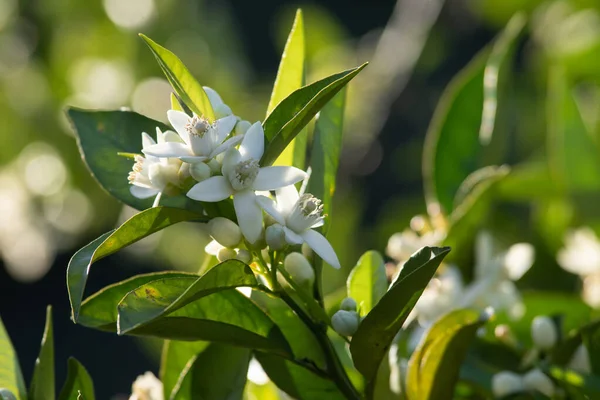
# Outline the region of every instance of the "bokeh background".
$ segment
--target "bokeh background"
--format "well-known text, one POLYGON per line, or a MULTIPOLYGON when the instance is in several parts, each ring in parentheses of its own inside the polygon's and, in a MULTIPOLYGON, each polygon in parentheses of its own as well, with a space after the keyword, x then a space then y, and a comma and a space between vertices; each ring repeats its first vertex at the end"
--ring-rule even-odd
MULTIPOLYGON (((102 191, 85 168, 64 110, 67 105, 95 109, 127 108, 165 122, 170 90, 154 59, 136 33, 142 32, 179 55, 201 83, 216 89, 237 114, 250 121, 262 120, 286 37, 297 7, 304 9, 307 38, 308 82, 371 60, 369 67, 350 85, 344 146, 330 236, 347 274, 361 253, 372 248, 383 252, 390 235, 405 228, 413 215, 425 212, 421 166, 422 148, 429 121, 445 87, 476 53, 487 45, 516 11, 525 11, 531 18, 512 69, 512 82, 507 90, 512 101, 500 124, 509 144, 503 148, 502 162, 511 164, 544 157, 546 128, 545 102, 547 65, 558 61, 568 69, 586 125, 600 139, 600 58, 593 55, 600 47, 600 4, 595 0, 459 0, 295 1, 89 0, 0 0, 0 314, 18 352, 26 379, 30 378, 42 333, 46 304, 54 305, 58 383, 64 380, 68 355, 76 356, 94 377, 98 399, 128 393, 135 377, 147 370, 158 371, 159 343, 122 338, 73 325, 70 320, 64 272, 69 259, 77 249, 133 214, 102 191)), ((577 280, 558 268, 553 256, 562 239, 563 228, 582 218, 567 201, 554 199, 537 205, 499 208, 491 224, 504 230, 512 243, 524 239, 537 245, 536 263, 521 285, 545 289, 576 290, 577 280)), ((196 270, 203 257, 202 248, 209 238, 196 226, 179 224, 95 265, 89 285, 89 293, 133 274, 160 269, 196 270)), ((345 273, 326 275, 326 290, 333 291, 344 282, 345 273)), ((586 215, 595 215, 597 197, 581 199, 586 215)))

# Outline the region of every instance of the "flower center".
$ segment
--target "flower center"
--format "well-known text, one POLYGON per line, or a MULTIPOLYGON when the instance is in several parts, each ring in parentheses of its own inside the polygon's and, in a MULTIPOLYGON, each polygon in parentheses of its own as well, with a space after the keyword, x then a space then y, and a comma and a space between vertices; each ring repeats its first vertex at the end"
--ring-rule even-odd
POLYGON ((129 172, 128 176, 128 180, 130 184, 134 184, 133 183, 136 179, 137 175, 141 173, 143 169, 143 165, 145 160, 144 156, 136 155, 134 159, 135 160, 135 164, 134 164, 131 172, 129 172))
POLYGON ((238 163, 229 174, 228 177, 232 187, 234 190, 238 191, 250 188, 254 182, 258 174, 259 168, 259 162, 253 159, 249 159, 238 163))
POLYGON ((202 117, 194 116, 193 118, 189 119, 188 123, 185 125, 185 129, 192 135, 203 137, 205 133, 209 130, 210 126, 211 126, 208 120, 202 117))
POLYGON ((311 227, 318 222, 323 219, 323 207, 322 202, 311 194, 306 193, 302 195, 294 206, 286 221, 288 227, 297 233, 303 232, 311 227))

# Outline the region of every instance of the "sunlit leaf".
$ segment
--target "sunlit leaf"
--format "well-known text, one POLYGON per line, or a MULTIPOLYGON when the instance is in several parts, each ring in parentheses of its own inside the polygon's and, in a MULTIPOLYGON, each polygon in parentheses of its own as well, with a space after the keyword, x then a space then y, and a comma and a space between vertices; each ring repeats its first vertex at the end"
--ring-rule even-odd
POLYGON ((565 386, 569 389, 574 390, 579 394, 587 396, 585 398, 593 399, 600 397, 600 380, 597 376, 585 374, 572 370, 555 366, 550 366, 547 371, 551 377, 565 386))
POLYGON ((29 400, 54 400, 55 396, 54 350, 53 326, 52 319, 52 308, 48 305, 46 316, 46 323, 42 338, 40 352, 36 360, 32 379, 29 390, 29 400))
POLYGON ((347 281, 348 297, 354 298, 359 306, 360 314, 364 316, 369 313, 372 309, 386 293, 388 286, 387 276, 384 261, 380 254, 375 251, 369 251, 362 255, 357 264, 353 269, 349 276, 347 281))
POLYGON ((1 319, 0 320, 0 387, 4 388, 11 392, 18 400, 23 400, 27 399, 27 394, 17 355, 14 349, 1 319))
POLYGON ((183 341, 165 340, 163 347, 159 377, 163 385, 163 393, 165 399, 170 399, 172 393, 180 379, 180 375, 183 373, 185 368, 193 362, 196 356, 210 345, 210 342, 200 341, 187 342, 183 341))
POLYGON ((67 378, 65 383, 57 400, 95 400, 93 382, 89 374, 82 364, 81 364, 75 359, 71 357, 68 361, 68 365, 67 378))

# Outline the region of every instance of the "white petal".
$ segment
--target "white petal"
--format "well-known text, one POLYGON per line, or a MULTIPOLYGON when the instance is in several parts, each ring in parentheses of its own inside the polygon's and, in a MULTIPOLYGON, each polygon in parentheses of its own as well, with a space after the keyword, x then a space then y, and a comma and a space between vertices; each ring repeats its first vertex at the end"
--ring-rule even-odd
POLYGON ((331 245, 324 236, 313 230, 309 229, 301 234, 302 237, 312 250, 320 256, 323 260, 336 269, 340 269, 340 264, 336 254, 334 250, 331 245))
POLYGON ((180 159, 180 160, 190 164, 200 163, 205 161, 209 158, 208 157, 202 156, 182 156, 178 158, 180 159))
POLYGON ((261 208, 277 221, 280 225, 285 225, 285 219, 283 215, 279 211, 275 202, 271 199, 261 195, 256 196, 256 200, 261 208))
POLYGON ((194 155, 191 150, 188 146, 182 143, 172 142, 164 142, 164 143, 153 145, 143 149, 142 152, 145 154, 156 157, 177 157, 192 156, 194 155))
POLYGON ((217 131, 217 143, 222 143, 225 139, 231 133, 235 126, 237 122, 237 118, 233 115, 229 115, 229 116, 216 120, 215 123, 217 131))
POLYGON ((271 166, 260 168, 260 169, 256 178, 253 184, 253 188, 256 190, 274 190, 297 183, 306 177, 306 173, 298 168, 286 166, 271 166))
POLYGON ((132 185, 130 188, 130 193, 135 197, 141 199, 145 199, 154 196, 160 191, 157 189, 142 187, 136 185, 132 185))
POLYGON ((189 121, 189 116, 185 113, 181 111, 175 110, 169 110, 167 113, 168 119, 173 127, 184 141, 188 144, 190 143, 189 132, 184 128, 189 121))
POLYGON ((284 225, 283 228, 285 235, 286 240, 289 244, 296 245, 304 243, 304 239, 299 235, 284 225))
POLYGON ((145 132, 143 132, 142 135, 142 148, 146 148, 156 144, 156 143, 152 137, 145 132))
POLYGON ((223 175, 228 176, 235 166, 240 162, 241 158, 239 151, 236 148, 232 147, 225 152, 222 163, 222 171, 223 175))
POLYGON ((213 158, 219 154, 223 153, 231 147, 234 146, 242 140, 244 138, 241 136, 236 136, 229 139, 222 143, 216 148, 213 150, 209 156, 209 158, 213 158))
POLYGON ((259 240, 262 230, 262 213, 261 209, 256 201, 256 197, 255 193, 249 190, 235 193, 233 200, 235 210, 238 221, 238 224, 245 238, 251 243, 255 243, 259 240))
POLYGON ((245 134, 242 142, 239 149, 240 153, 242 156, 242 160, 246 160, 252 158, 256 160, 260 160, 264 152, 264 132, 262 126, 260 122, 256 122, 251 126, 245 134))
POLYGON ((203 88, 208 97, 211 104, 213 108, 217 107, 219 105, 224 103, 222 99, 218 93, 213 89, 209 87, 205 86, 203 88))
POLYGON ((209 202, 217 202, 225 199, 232 195, 233 191, 229 183, 225 177, 221 176, 214 176, 196 184, 188 191, 187 196, 188 197, 195 200, 209 202))
POLYGON ((299 193, 294 185, 288 185, 280 188, 276 190, 276 195, 277 203, 280 209, 284 215, 289 215, 295 205, 299 199, 299 193))
POLYGON ((164 135, 158 126, 157 128, 156 126, 156 142, 160 144, 165 142, 164 135))
POLYGON ((205 247, 205 252, 210 255, 216 256, 220 250, 224 248, 224 246, 223 246, 213 239, 212 241, 208 243, 205 247))
POLYGON ((310 227, 312 228, 316 228, 320 227, 324 225, 324 220, 323 218, 319 220, 310 227))

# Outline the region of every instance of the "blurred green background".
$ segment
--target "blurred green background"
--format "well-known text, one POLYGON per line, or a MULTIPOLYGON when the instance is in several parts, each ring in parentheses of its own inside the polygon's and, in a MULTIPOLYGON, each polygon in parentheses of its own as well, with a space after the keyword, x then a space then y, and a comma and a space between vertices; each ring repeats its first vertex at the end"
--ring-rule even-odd
MULTIPOLYGON (((342 273, 326 271, 326 290, 339 288, 360 254, 371 247, 383 252, 390 235, 405 228, 414 214, 425 213, 421 167, 422 147, 429 122, 444 88, 478 51, 488 44, 516 11, 524 11, 531 17, 517 52, 509 83, 500 88, 507 97, 495 134, 504 139, 485 156, 509 164, 546 159, 546 134, 550 127, 546 104, 548 71, 558 65, 566 74, 585 124, 595 141, 600 140, 600 4, 595 0, 487 0, 269 1, 78 0, 0 0, 0 314, 19 354, 26 379, 30 377, 41 336, 46 303, 54 305, 58 383, 64 379, 68 354, 79 358, 95 379, 98 398, 128 393, 134 377, 149 369, 157 372, 158 344, 113 336, 73 325, 70 321, 64 271, 73 252, 133 213, 105 194, 90 176, 79 156, 73 133, 63 111, 66 105, 97 109, 127 108, 165 122, 170 89, 153 58, 136 33, 142 32, 179 55, 201 83, 216 89, 237 115, 251 121, 262 121, 283 47, 296 8, 303 7, 307 34, 308 82, 370 60, 370 66, 350 85, 344 143, 330 237, 344 268, 342 273)), ((578 280, 559 269, 554 258, 567 226, 599 225, 598 197, 593 190, 577 196, 546 195, 542 186, 536 199, 498 204, 487 223, 509 242, 526 241, 536 244, 536 263, 521 286, 574 291, 578 280)), ((208 236, 195 225, 178 225, 94 266, 89 292, 137 273, 157 269, 198 270, 208 236)), ((461 258, 469 261, 471 249, 466 245, 461 258)))

